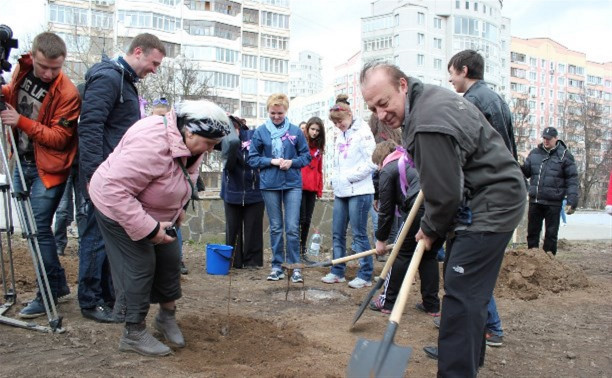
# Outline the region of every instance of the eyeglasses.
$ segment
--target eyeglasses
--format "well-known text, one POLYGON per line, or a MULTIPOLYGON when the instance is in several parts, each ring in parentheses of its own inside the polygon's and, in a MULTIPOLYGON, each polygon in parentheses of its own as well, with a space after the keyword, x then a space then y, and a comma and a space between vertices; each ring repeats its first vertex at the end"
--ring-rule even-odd
POLYGON ((163 97, 155 100, 154 100, 152 104, 153 106, 160 105, 160 104, 163 105, 169 106, 169 103, 167 99, 163 97))

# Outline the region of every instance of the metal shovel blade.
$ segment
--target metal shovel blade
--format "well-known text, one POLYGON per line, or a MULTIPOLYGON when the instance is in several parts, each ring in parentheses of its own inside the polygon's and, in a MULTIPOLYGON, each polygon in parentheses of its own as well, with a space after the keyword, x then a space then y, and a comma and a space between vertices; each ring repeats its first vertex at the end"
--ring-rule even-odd
POLYGON ((384 341, 376 341, 359 339, 352 353, 347 369, 347 377, 351 378, 362 377, 404 377, 407 365, 412 353, 412 347, 404 347, 391 343, 385 356, 379 356, 379 351, 386 346, 383 346, 384 341), (377 357, 382 357, 383 361, 377 361, 377 357))
POLYGON ((365 298, 356 312, 354 316, 352 321, 351 328, 354 327, 355 323, 357 322, 368 306, 370 302, 376 293, 382 286, 385 280, 381 276, 365 298))

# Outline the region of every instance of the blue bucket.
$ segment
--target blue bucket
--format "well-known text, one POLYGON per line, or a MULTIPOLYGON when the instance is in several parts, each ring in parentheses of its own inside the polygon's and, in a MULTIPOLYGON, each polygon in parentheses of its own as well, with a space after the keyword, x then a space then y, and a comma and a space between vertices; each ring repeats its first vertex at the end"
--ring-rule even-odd
POLYGON ((225 245, 209 244, 208 243, 206 251, 206 272, 211 275, 227 275, 229 272, 232 255, 233 247, 225 245))

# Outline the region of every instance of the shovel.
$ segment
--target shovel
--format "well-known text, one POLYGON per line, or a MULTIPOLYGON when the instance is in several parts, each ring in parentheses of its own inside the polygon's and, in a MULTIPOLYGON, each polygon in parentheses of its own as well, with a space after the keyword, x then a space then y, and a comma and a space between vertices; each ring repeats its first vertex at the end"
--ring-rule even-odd
MULTIPOLYGON (((327 267, 338 264, 353 260, 372 255, 376 253, 376 249, 373 249, 362 252, 356 253, 355 254, 336 259, 332 260, 322 261, 324 262, 315 263, 307 265, 304 265, 304 268, 310 268, 327 267)), ((387 251, 395 246, 393 244, 386 246, 387 251)))
POLYGON ((396 258, 408 232, 423 202, 424 197, 422 191, 419 191, 418 195, 414 202, 410 212, 402 227, 401 231, 397 237, 391 253, 379 276, 379 278, 362 303, 355 314, 351 325, 351 329, 363 313, 376 293, 383 285, 387 275, 392 266, 394 261, 396 258))
POLYGON ((347 370, 347 377, 364 377, 367 371, 370 377, 403 377, 409 359, 412 353, 412 348, 399 346, 393 343, 394 338, 413 282, 419 265, 423 255, 425 245, 423 241, 419 241, 401 287, 398 298, 391 313, 388 326, 381 342, 377 341, 359 339, 352 353, 347 370))

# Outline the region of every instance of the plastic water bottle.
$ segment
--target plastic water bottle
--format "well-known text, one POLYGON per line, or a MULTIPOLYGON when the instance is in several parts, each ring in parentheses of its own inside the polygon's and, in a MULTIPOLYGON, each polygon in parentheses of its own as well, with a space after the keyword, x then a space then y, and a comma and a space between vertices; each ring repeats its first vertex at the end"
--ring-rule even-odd
POLYGON ((318 230, 315 230, 312 236, 311 237, 310 247, 308 251, 308 254, 312 256, 318 256, 320 251, 321 241, 321 236, 318 230))

